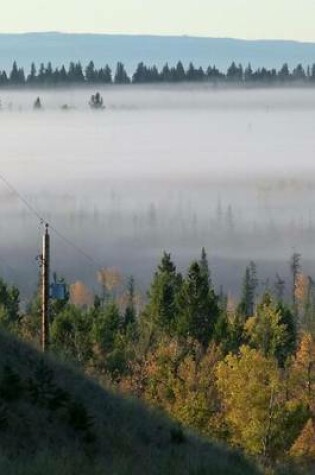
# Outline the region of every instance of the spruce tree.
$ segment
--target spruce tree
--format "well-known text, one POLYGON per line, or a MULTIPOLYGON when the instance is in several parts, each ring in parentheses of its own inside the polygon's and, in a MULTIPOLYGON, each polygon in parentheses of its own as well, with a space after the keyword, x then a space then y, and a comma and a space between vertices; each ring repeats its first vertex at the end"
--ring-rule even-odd
POLYGON ((120 62, 117 63, 116 71, 114 79, 115 84, 128 84, 130 83, 130 79, 125 69, 124 65, 120 62))
POLYGON ((201 265, 197 262, 193 262, 189 268, 187 276, 184 280, 178 301, 178 315, 177 330, 179 334, 185 337, 191 337, 195 339, 205 347, 207 346, 213 334, 214 329, 219 313, 219 309, 216 295, 209 287, 208 275, 201 269, 201 265))
POLYGON ((238 311, 246 318, 253 316, 256 291, 258 285, 256 265, 252 260, 246 268, 244 277, 243 282, 242 294, 240 303, 238 307, 238 311))
POLYGON ((149 298, 149 302, 144 313, 144 318, 152 322, 157 329, 164 330, 169 333, 174 329, 177 315, 177 295, 181 285, 181 276, 176 272, 176 268, 171 259, 170 254, 164 252, 161 262, 156 272, 148 294, 149 298))
POLYGON ((129 325, 134 323, 136 319, 135 299, 135 282, 133 277, 132 275, 129 279, 128 283, 127 296, 128 299, 124 317, 124 325, 126 329, 129 325))

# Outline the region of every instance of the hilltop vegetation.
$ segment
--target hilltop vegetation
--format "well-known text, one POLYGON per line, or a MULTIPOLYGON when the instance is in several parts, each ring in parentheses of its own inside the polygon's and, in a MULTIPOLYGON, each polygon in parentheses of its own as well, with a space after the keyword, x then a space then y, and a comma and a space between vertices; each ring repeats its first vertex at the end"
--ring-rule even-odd
POLYGON ((1 331, 0 339, 0 471, 6 475, 29 474, 117 474, 206 474, 243 475, 257 472, 238 454, 208 443, 190 435, 178 424, 136 402, 121 397, 103 389, 93 381, 41 354, 1 331))
MULTIPOLYGON (((190 430, 211 442, 227 444, 256 460, 269 473, 275 473, 283 467, 286 474, 299 467, 298 473, 313 473, 315 461, 313 446, 315 438, 314 414, 315 400, 315 297, 313 280, 302 272, 300 256, 294 253, 290 262, 292 281, 288 287, 278 274, 274 285, 260 291, 257 269, 253 261, 245 269, 242 294, 239 301, 232 300, 222 289, 218 295, 215 291, 206 253, 203 248, 200 259, 191 263, 185 276, 178 272, 169 254, 164 253, 145 300, 138 294, 133 277, 124 287, 118 272, 113 269, 102 269, 98 274, 102 292, 93 296, 82 283, 73 284, 62 300, 51 300, 51 352, 83 369, 87 375, 94 376, 105 388, 137 398, 167 414, 174 422, 165 421, 159 430, 159 417, 132 403, 128 403, 58 366, 49 366, 48 375, 40 367, 45 363, 27 363, 27 357, 20 357, 14 363, 2 358, 4 381, 13 381, 22 392, 21 401, 28 406, 25 414, 32 414, 31 404, 42 404, 41 427, 46 416, 52 425, 40 439, 44 443, 37 448, 54 448, 53 440, 65 447, 69 438, 80 448, 96 454, 109 453, 110 460, 116 460, 111 450, 118 446, 129 468, 140 461, 136 473, 153 473, 151 467, 159 473, 233 473, 244 460, 235 455, 225 455, 216 469, 208 457, 210 446, 188 435, 184 430, 190 430), (42 378, 44 387, 52 388, 52 394, 47 395, 34 379, 42 378), (137 459, 133 459, 132 444, 136 447, 137 459), (205 456, 193 454, 193 446, 205 456), (107 424, 115 428, 112 435, 107 424), (64 435, 58 437, 50 436, 60 432, 64 435), (169 472, 170 459, 174 465, 169 472)), ((19 292, 2 282, 0 292, 2 307, 0 318, 3 327, 38 347, 40 327, 40 305, 36 295, 26 313, 19 313, 19 292)), ((7 341, 2 344, 4 355, 10 355, 7 341)), ((253 468, 240 468, 240 473, 255 473, 253 468)), ((25 440, 35 442, 31 431, 25 440)), ((12 349, 14 355, 27 348, 21 345, 21 350, 12 349)), ((14 437, 8 444, 8 449, 14 447, 14 437)), ((22 428, 37 426, 30 423, 22 428)), ((36 353, 28 349, 34 359, 36 353)), ((13 422, 17 412, 12 413, 13 422)))

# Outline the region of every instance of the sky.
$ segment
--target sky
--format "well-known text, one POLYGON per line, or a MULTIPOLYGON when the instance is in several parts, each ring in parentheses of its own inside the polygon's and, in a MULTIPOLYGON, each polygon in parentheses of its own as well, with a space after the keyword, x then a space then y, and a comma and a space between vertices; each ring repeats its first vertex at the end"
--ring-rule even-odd
POLYGON ((228 37, 248 39, 288 39, 302 41, 315 41, 315 0, 11 0, 2 4, 0 19, 0 32, 5 33, 16 32, 51 31, 74 32, 143 34, 204 36, 211 37, 228 37))

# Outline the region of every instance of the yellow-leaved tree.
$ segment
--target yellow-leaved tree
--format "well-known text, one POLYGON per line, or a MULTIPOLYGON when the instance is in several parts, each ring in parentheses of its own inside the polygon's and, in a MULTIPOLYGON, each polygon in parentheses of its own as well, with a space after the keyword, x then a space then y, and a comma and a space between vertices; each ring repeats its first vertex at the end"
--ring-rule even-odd
POLYGON ((290 456, 298 460, 300 462, 304 463, 315 462, 315 428, 314 421, 310 418, 305 425, 302 430, 300 434, 293 445, 290 451, 290 456))
POLYGON ((283 386, 276 359, 264 355, 259 351, 243 345, 238 355, 229 354, 223 361, 218 363, 216 369, 217 385, 221 399, 223 413, 229 429, 232 444, 243 448, 247 453, 268 457, 272 456, 273 442, 282 426, 284 418, 283 397, 283 386))
POLYGON ((212 438, 223 439, 225 431, 225 427, 221 417, 220 406, 215 380, 215 368, 217 363, 222 357, 221 350, 216 346, 210 346, 205 352, 201 344, 192 340, 184 342, 177 339, 164 337, 154 349, 147 354, 145 360, 136 362, 131 366, 129 375, 121 382, 121 388, 126 391, 130 391, 153 405, 163 409, 182 424, 212 438))
POLYGON ((289 384, 290 396, 295 399, 306 404, 314 414, 315 408, 315 343, 314 338, 310 333, 306 332, 302 334, 299 346, 296 354, 292 361, 289 378, 290 380, 289 384))

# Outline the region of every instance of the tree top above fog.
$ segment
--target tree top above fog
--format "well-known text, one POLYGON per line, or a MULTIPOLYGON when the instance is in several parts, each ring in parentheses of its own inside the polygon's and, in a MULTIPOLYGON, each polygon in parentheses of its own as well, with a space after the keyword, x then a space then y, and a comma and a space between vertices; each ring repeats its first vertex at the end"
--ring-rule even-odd
POLYGON ((70 62, 69 66, 53 67, 52 62, 42 63, 38 67, 32 62, 29 75, 14 61, 11 71, 0 70, 0 87, 43 86, 98 84, 131 84, 166 83, 197 82, 222 83, 238 85, 245 84, 272 84, 281 85, 290 83, 299 84, 315 84, 315 64, 304 67, 301 63, 290 71, 288 64, 284 64, 279 70, 262 67, 254 70, 250 63, 245 67, 241 64, 232 63, 226 72, 222 72, 214 65, 210 65, 206 68, 197 67, 191 62, 186 66, 179 60, 176 65, 165 64, 160 70, 156 65, 148 66, 140 62, 131 76, 127 72, 123 63, 118 62, 114 73, 108 64, 100 68, 96 68, 92 60, 84 68, 80 62, 70 62))

